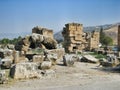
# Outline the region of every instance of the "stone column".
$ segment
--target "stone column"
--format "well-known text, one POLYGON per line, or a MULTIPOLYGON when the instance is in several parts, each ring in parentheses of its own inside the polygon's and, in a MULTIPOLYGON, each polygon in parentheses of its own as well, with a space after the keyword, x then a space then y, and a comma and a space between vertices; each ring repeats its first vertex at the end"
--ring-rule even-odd
POLYGON ((19 51, 13 51, 13 55, 14 59, 13 63, 15 63, 15 64, 19 62, 19 51))

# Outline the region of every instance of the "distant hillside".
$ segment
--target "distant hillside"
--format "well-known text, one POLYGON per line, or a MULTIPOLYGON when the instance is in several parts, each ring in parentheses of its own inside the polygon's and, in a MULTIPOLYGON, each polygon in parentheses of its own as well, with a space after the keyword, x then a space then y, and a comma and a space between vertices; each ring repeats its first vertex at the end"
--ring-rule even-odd
POLYGON ((62 31, 60 31, 54 34, 54 38, 59 41, 63 40, 62 41, 64 40, 62 39, 64 39, 62 35, 62 31))
MULTIPOLYGON (((86 32, 91 32, 95 30, 100 31, 101 28, 103 28, 105 33, 106 33, 106 35, 110 36, 110 38, 111 36, 114 41, 114 44, 117 44, 117 29, 118 31, 117 26, 120 25, 120 23, 116 23, 114 24, 108 24, 96 26, 83 27, 83 31, 86 32)), ((63 40, 63 38, 61 32, 63 31, 60 31, 56 33, 55 32, 54 36, 56 40, 63 40)))
POLYGON ((91 32, 95 30, 99 30, 98 31, 102 28, 105 29, 103 30, 111 28, 112 24, 104 24, 106 25, 93 26, 83 27, 83 31, 86 32, 91 32))

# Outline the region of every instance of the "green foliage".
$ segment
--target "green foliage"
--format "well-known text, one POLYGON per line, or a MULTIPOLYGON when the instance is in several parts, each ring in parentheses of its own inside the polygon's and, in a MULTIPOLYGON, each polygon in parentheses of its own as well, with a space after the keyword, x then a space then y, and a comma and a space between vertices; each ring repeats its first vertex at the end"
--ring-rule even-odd
POLYGON ((97 52, 90 52, 92 53, 88 53, 98 59, 102 58, 106 58, 106 55, 95 53, 97 52))
POLYGON ((101 54, 98 54, 94 57, 98 59, 102 58, 106 58, 106 56, 101 54))
POLYGON ((36 54, 40 54, 44 53, 44 49, 38 48, 36 49, 32 49, 32 53, 36 54))
POLYGON ((107 46, 108 45, 113 45, 113 41, 111 37, 105 36, 105 38, 103 40, 103 44, 107 46))
POLYGON ((2 38, 4 39, 0 40, 0 44, 5 44, 3 45, 11 44, 15 44, 20 40, 23 38, 20 36, 17 38, 11 39, 13 40, 6 38, 2 38))
POLYGON ((10 42, 9 39, 5 38, 0 41, 1 44, 5 44, 5 45, 9 43, 10 42))
POLYGON ((110 37, 105 35, 105 33, 104 33, 102 28, 101 27, 100 34, 100 41, 102 45, 107 45, 105 46, 112 45, 113 45, 113 39, 110 37))
POLYGON ((103 32, 103 28, 101 28, 100 33, 100 43, 104 44, 101 42, 103 42, 105 37, 105 33, 103 32))

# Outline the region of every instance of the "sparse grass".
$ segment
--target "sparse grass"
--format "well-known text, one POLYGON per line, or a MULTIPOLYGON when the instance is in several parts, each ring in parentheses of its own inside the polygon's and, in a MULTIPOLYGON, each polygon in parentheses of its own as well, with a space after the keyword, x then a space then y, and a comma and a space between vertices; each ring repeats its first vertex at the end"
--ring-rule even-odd
POLYGON ((88 53, 98 59, 102 58, 106 58, 106 55, 100 54, 93 52, 88 53))
POLYGON ((32 52, 36 54, 40 54, 44 52, 44 49, 33 49, 32 52))

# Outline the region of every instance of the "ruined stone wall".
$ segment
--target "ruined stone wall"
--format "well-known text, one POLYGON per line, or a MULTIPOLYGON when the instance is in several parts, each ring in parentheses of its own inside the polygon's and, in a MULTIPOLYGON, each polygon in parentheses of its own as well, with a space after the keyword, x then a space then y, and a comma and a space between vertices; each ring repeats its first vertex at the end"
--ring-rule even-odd
POLYGON ((82 24, 74 23, 68 23, 68 25, 67 23, 63 29, 63 32, 62 32, 64 39, 64 43, 65 51, 68 52, 73 52, 75 50, 82 50, 83 49, 82 45, 83 37, 82 39, 83 31, 82 32, 83 28, 82 24))
POLYGON ((45 36, 49 36, 49 37, 53 38, 53 30, 48 29, 46 28, 42 28, 37 26, 32 29, 32 33, 35 33, 40 34, 45 36))
POLYGON ((53 31, 48 29, 39 27, 37 26, 38 27, 34 27, 32 30, 32 34, 30 35, 28 35, 21 39, 15 46, 15 50, 22 51, 26 52, 25 53, 30 49, 40 48, 45 49, 56 49, 57 47, 57 42, 53 37, 53 31))
POLYGON ((89 50, 95 49, 99 48, 99 36, 100 38, 99 32, 93 31, 91 34, 91 38, 90 36, 89 41, 88 44, 89 42, 88 48, 89 46, 89 50))
POLYGON ((84 49, 90 50, 94 48, 98 48, 99 42, 99 32, 94 32, 87 34, 89 33, 84 33, 83 30, 83 26, 82 24, 74 23, 69 23, 64 25, 66 26, 63 28, 62 34, 64 38, 64 47, 66 52, 71 52, 80 51, 84 49))

